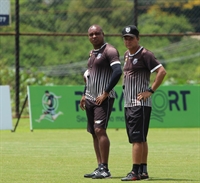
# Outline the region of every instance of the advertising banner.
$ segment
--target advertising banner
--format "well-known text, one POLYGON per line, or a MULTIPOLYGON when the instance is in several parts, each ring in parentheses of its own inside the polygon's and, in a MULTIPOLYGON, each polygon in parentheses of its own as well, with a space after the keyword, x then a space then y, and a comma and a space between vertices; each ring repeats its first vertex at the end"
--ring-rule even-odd
POLYGON ((0 130, 11 130, 13 129, 12 124, 12 118, 11 105, 10 94, 10 90, 9 86, 0 86, 0 130))
MULTIPOLYGON (((29 86, 28 89, 29 102, 30 118, 31 129, 47 129, 82 128, 86 128, 87 120, 85 112, 80 109, 79 104, 84 86, 29 86), (53 105, 49 107, 47 103, 49 100, 53 101, 53 105)), ((200 86, 161 86, 152 96, 152 101, 153 103, 150 127, 155 128, 160 128, 165 127, 169 128, 174 127, 200 127, 200 86)), ((116 86, 115 90, 116 90, 117 97, 114 104, 113 111, 111 115, 108 127, 111 128, 125 128, 124 116, 123 97, 122 90, 121 86, 116 86)))
POLYGON ((0 0, 0 26, 5 26, 10 25, 10 0, 0 0))

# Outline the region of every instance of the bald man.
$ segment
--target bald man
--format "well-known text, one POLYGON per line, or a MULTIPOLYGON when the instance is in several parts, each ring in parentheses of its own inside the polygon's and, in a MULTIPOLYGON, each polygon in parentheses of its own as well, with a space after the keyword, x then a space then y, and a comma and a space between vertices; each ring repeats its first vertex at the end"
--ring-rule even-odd
POLYGON ((84 74, 85 88, 84 93, 80 101, 80 106, 82 110, 86 110, 87 120, 87 131, 92 135, 94 148, 96 156, 97 162, 97 168, 91 173, 83 175, 87 178, 99 179, 111 177, 111 174, 108 167, 108 160, 109 156, 110 142, 106 131, 108 123, 113 106, 115 97, 115 93, 114 88, 118 82, 122 74, 121 64, 119 56, 118 50, 111 45, 105 42, 104 37, 104 33, 102 29, 99 25, 91 25, 88 30, 88 36, 93 48, 90 52, 88 62, 87 69, 84 74))

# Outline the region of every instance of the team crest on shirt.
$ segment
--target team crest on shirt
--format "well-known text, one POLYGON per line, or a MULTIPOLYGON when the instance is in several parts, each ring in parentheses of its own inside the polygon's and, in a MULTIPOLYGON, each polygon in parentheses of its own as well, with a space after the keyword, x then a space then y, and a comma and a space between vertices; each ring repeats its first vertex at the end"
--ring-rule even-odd
POLYGON ((134 65, 138 62, 138 59, 136 57, 132 62, 134 65))
POLYGON ((101 55, 103 54, 99 53, 98 52, 97 59, 101 58, 101 55))

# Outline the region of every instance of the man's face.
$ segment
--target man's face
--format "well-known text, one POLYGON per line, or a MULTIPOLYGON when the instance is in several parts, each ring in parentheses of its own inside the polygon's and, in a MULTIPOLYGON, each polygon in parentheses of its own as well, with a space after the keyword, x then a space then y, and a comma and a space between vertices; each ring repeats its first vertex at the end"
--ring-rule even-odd
POLYGON ((90 41, 94 47, 96 49, 100 48, 104 43, 104 35, 100 27, 96 26, 93 26, 89 28, 88 32, 88 36, 90 41))
POLYGON ((137 47, 138 47, 139 43, 139 38, 135 37, 137 36, 130 37, 132 36, 124 36, 123 40, 124 38, 124 43, 127 48, 130 49, 137 47))

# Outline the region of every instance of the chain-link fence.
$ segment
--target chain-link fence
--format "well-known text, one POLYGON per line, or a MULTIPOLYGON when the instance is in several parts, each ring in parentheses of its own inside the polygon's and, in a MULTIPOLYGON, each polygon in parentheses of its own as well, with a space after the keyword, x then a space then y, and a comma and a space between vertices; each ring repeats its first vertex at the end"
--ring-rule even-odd
MULTIPOLYGON (((15 0, 11 0, 11 26, 0 27, 0 85, 10 85, 13 111, 13 115, 17 116, 21 108, 26 97, 26 90, 27 85, 83 85, 82 75, 86 68, 88 54, 92 47, 87 38, 87 31, 90 25, 95 24, 99 24, 103 29, 105 33, 105 40, 115 46, 119 51, 122 59, 126 49, 123 44, 121 36, 121 31, 124 26, 132 24, 137 25, 140 31, 140 44, 153 52, 166 68, 168 74, 163 84, 200 84, 200 41, 200 1, 198 0, 108 0, 15 0), (15 100, 19 96, 20 101, 15 100)), ((28 109, 23 111, 23 115, 28 115, 28 109)))

